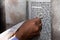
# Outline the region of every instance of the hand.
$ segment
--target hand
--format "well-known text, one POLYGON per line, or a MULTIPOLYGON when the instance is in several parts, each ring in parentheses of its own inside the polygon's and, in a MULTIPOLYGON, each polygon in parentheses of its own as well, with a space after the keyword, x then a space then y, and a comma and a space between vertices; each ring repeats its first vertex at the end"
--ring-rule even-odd
POLYGON ((15 34, 18 39, 23 40, 27 40, 25 39, 30 38, 39 34, 40 33, 39 30, 40 32, 42 28, 42 24, 40 19, 39 18, 35 18, 35 19, 28 20, 20 27, 22 28, 18 28, 20 29, 15 33, 17 34, 15 34))

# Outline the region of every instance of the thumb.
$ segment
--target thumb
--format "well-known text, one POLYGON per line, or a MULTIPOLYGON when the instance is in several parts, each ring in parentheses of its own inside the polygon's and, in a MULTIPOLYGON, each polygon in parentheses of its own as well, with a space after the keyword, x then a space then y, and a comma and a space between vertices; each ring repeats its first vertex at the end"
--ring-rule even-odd
POLYGON ((37 17, 31 20, 33 20, 33 21, 39 24, 41 23, 41 19, 37 17))

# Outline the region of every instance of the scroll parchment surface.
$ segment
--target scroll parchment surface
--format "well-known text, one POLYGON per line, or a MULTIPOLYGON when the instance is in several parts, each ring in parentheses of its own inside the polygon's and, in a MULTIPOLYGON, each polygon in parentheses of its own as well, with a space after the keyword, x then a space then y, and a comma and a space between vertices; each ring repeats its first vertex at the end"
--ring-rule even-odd
POLYGON ((42 30, 40 34, 41 35, 36 38, 34 39, 33 37, 33 40, 51 40, 51 14, 50 16, 51 12, 51 2, 29 2, 29 19, 31 19, 36 17, 43 18, 41 19, 42 21, 42 30))

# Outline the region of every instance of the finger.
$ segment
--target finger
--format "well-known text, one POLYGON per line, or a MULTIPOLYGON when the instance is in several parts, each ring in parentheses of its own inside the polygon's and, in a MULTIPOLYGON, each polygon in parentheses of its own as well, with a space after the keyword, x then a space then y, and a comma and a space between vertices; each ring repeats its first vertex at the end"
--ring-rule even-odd
POLYGON ((30 35, 29 39, 31 39, 35 37, 40 36, 40 32, 35 32, 37 33, 32 33, 34 34, 30 35))
POLYGON ((40 24, 36 26, 36 32, 38 32, 42 30, 42 24, 40 24))
POLYGON ((33 33, 33 36, 39 36, 40 34, 40 32, 35 32, 37 33, 33 33))
POLYGON ((38 24, 35 24, 36 27, 41 28, 42 27, 42 23, 38 24))
POLYGON ((41 31, 42 30, 42 26, 40 26, 39 30, 41 31))
POLYGON ((41 19, 39 17, 39 20, 35 22, 39 24, 42 23, 41 19))
POLYGON ((31 36, 37 35, 41 33, 39 32, 35 32, 31 33, 31 36))
POLYGON ((38 24, 40 25, 37 27, 39 27, 39 31, 43 30, 42 29, 42 24, 38 24))
POLYGON ((37 22, 41 21, 40 20, 40 19, 36 17, 37 18, 32 19, 32 21, 37 22))
POLYGON ((40 29, 41 26, 42 28, 42 23, 41 23, 38 25, 40 29))
POLYGON ((41 19, 37 20, 35 23, 36 25, 40 25, 42 23, 41 19))
POLYGON ((40 32, 34 32, 36 33, 32 33, 35 35, 40 34, 40 32))

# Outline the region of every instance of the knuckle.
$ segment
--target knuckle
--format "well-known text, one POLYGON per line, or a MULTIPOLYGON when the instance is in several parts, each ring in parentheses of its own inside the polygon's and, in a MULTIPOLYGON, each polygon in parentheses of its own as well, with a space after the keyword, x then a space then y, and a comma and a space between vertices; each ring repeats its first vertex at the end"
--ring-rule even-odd
POLYGON ((40 24, 40 27, 42 27, 42 24, 40 24))
POLYGON ((32 22, 33 25, 35 25, 35 22, 32 22))
POLYGON ((40 28, 36 27, 36 31, 39 31, 39 29, 40 28))
POLYGON ((39 27, 43 25, 41 24, 39 24, 39 27))

